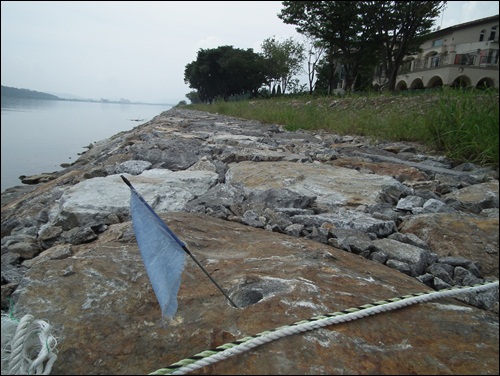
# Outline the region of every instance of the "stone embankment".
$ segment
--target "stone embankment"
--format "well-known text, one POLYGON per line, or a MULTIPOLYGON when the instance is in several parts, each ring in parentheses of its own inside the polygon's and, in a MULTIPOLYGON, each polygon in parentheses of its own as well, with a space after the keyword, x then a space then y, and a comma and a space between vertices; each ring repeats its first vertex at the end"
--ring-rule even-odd
MULTIPOLYGON (((457 165, 414 144, 377 142, 360 137, 340 136, 325 132, 286 132, 281 126, 180 109, 172 109, 131 130, 95 144, 72 165, 45 178, 43 184, 14 188, 2 193, 2 310, 13 301, 15 315, 31 314, 49 321, 56 328, 61 347, 54 369, 55 374, 91 373, 96 374, 145 373, 230 341, 318 315, 401 295, 498 280, 499 222, 498 171, 469 164, 457 165), (129 190, 119 176, 124 174, 242 308, 233 308, 198 269, 188 261, 179 293, 179 311, 168 327, 159 325, 160 312, 141 260, 130 221, 129 190)), ((203 369, 203 373, 227 374, 442 373, 467 373, 498 374, 498 288, 468 294, 290 337, 203 369)))

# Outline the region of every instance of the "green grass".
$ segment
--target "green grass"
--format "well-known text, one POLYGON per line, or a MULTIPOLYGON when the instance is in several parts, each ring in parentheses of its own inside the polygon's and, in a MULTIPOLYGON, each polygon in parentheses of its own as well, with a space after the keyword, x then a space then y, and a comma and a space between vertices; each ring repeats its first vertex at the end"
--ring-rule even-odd
POLYGON ((437 148, 444 151, 450 158, 475 162, 481 164, 495 163, 498 167, 499 141, 499 113, 498 94, 492 91, 485 92, 480 95, 475 95, 471 93, 462 93, 458 91, 448 90, 441 95, 439 102, 426 120, 426 126, 430 131, 431 135, 430 142, 434 143, 437 148))
POLYGON ((217 101, 210 105, 206 104, 187 105, 186 108, 246 119, 258 120, 264 123, 283 125, 287 130, 326 130, 339 135, 358 135, 367 136, 375 140, 417 142, 444 154, 459 163, 468 161, 482 165, 498 165, 499 143, 499 108, 497 91, 470 90, 466 91, 445 88, 439 91, 410 91, 398 94, 352 94, 342 97, 283 96, 279 98, 251 100, 233 102, 217 101))

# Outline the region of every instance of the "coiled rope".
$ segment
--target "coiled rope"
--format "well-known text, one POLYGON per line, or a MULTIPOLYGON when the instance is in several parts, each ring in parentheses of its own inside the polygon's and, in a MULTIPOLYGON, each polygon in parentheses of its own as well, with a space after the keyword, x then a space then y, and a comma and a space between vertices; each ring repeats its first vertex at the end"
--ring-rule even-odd
POLYGON ((28 314, 18 321, 7 315, 2 315, 2 319, 1 323, 2 327, 1 367, 2 375, 6 374, 15 375, 49 375, 57 356, 54 352, 57 342, 55 338, 51 335, 51 327, 47 322, 40 320, 35 320, 33 316, 28 314))
POLYGON ((212 350, 206 350, 193 356, 174 363, 167 367, 155 371, 150 375, 179 374, 184 374, 228 358, 269 342, 279 339, 283 337, 308 331, 322 327, 350 321, 419 303, 427 302, 434 299, 448 297, 467 292, 479 292, 499 286, 499 282, 495 281, 472 286, 463 286, 432 292, 416 293, 379 301, 341 311, 313 317, 307 320, 303 320, 290 325, 284 326, 221 345, 212 350))

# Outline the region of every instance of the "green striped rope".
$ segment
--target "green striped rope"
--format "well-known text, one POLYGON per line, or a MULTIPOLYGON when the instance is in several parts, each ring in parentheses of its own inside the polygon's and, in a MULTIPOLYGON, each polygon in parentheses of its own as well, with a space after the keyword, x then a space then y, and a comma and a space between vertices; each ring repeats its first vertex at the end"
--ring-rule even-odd
POLYGON ((227 343, 210 350, 206 350, 172 364, 165 368, 159 369, 149 375, 184 374, 225 359, 266 343, 291 335, 331 325, 349 321, 415 304, 429 301, 434 299, 447 297, 467 292, 480 292, 498 286, 500 282, 496 281, 470 286, 463 286, 437 291, 415 293, 389 299, 382 300, 337 312, 321 315, 263 332, 227 343))

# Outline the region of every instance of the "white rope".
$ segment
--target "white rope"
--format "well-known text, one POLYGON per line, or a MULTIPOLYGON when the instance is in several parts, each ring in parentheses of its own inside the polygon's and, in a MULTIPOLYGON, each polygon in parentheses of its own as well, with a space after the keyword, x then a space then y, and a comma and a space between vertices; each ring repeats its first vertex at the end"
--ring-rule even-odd
POLYGON ((7 315, 2 315, 2 374, 17 375, 49 375, 57 356, 54 352, 57 342, 51 333, 51 327, 47 322, 40 320, 35 320, 32 315, 26 315, 18 322, 7 315))
POLYGON ((316 317, 293 324, 289 326, 284 326, 271 331, 263 332, 251 337, 246 337, 237 341, 220 346, 213 350, 207 350, 192 357, 173 364, 169 367, 155 371, 150 374, 184 374, 228 358, 269 342, 291 335, 319 328, 344 322, 350 321, 415 304, 429 301, 434 299, 447 297, 467 292, 478 292, 498 286, 500 282, 496 281, 479 285, 461 287, 426 293, 419 293, 368 304, 355 308, 351 308, 344 311, 316 317))

